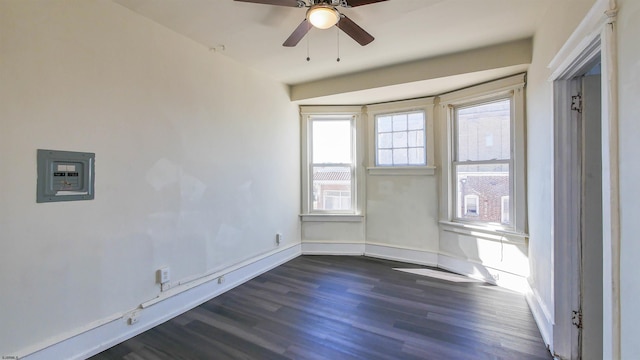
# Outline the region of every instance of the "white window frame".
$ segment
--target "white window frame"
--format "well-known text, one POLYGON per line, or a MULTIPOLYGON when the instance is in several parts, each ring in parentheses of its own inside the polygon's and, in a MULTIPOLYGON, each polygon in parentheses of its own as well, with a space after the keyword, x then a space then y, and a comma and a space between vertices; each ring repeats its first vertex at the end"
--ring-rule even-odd
POLYGON ((525 73, 507 78, 453 92, 439 97, 438 118, 440 122, 440 139, 447 139, 440 144, 440 152, 443 169, 441 173, 440 224, 446 227, 467 227, 482 228, 486 230, 508 232, 527 238, 525 174, 525 117, 524 107, 525 73), (457 219, 456 207, 459 202, 454 183, 456 179, 454 172, 455 120, 455 109, 459 107, 483 103, 507 98, 511 99, 511 156, 509 169, 510 173, 510 224, 491 224, 481 221, 473 221, 457 219))
POLYGON ((375 147, 374 156, 375 166, 395 167, 402 166, 426 166, 427 161, 426 156, 426 115, 424 111, 419 110, 415 111, 391 112, 393 113, 378 114, 374 116, 374 123, 375 147), (398 130, 394 129, 394 118, 401 116, 408 119, 409 115, 415 115, 420 114, 422 118, 420 130, 415 130, 409 129, 408 124, 406 128, 402 130, 398 130), (422 162, 411 164, 409 158, 409 149, 420 149, 422 154, 422 162), (419 131, 421 134, 421 145, 416 145, 412 147, 409 140, 409 133, 413 131, 419 131), (401 149, 407 151, 407 163, 397 163, 394 155, 395 151, 401 149), (380 157, 380 152, 384 150, 392 152, 391 160, 391 164, 381 164, 380 157), (380 127, 380 118, 386 118, 391 119, 391 128, 389 131, 381 132, 380 127), (384 134, 391 137, 391 148, 380 148, 380 137, 384 134), (406 145, 401 147, 395 144, 395 139, 397 134, 401 134, 406 135, 406 145))
POLYGON ((359 122, 362 116, 362 107, 358 106, 300 106, 302 140, 301 144, 302 188, 302 207, 301 212, 303 221, 361 221, 362 203, 364 186, 360 183, 363 169, 356 164, 362 164, 362 148, 359 122), (352 147, 351 152, 351 210, 313 210, 313 172, 312 151, 313 147, 312 140, 312 128, 311 123, 315 120, 351 120, 352 147))
POLYGON ((501 223, 504 224, 507 222, 510 222, 510 218, 509 218, 511 214, 510 197, 508 196, 502 196, 500 202, 501 200, 501 223), (505 207, 505 201, 507 204, 508 209, 509 207, 509 211, 507 212, 504 211, 505 207), (505 217, 506 219, 508 221, 505 221, 505 217))
MULTIPOLYGON (((452 142, 451 151, 452 153, 450 162, 452 167, 452 185, 457 191, 459 184, 456 178, 456 167, 468 165, 505 165, 509 166, 509 197, 513 188, 513 178, 512 174, 513 158, 513 148, 514 144, 513 137, 510 138, 509 150, 509 157, 505 159, 500 159, 484 160, 486 159, 474 160, 460 159, 456 149, 459 146, 458 141, 459 122, 458 115, 458 111, 462 109, 466 109, 502 101, 508 100, 510 105, 510 121, 509 123, 510 131, 514 121, 513 112, 512 96, 508 96, 504 94, 499 94, 494 98, 482 99, 478 101, 473 101, 466 103, 450 105, 451 118, 453 123, 451 136, 452 142)), ((466 201, 467 197, 465 194, 465 212, 460 216, 454 216, 453 221, 461 222, 486 223, 486 221, 480 220, 481 216, 475 216, 469 219, 466 209, 466 201)), ((492 223, 502 226, 502 222, 495 222, 492 223)), ((479 211, 476 215, 479 215, 479 211)))
POLYGON ((367 125, 367 140, 368 145, 367 150, 367 170, 369 175, 435 175, 435 156, 434 109, 434 97, 370 105, 366 105, 367 125), (377 144, 376 117, 380 115, 387 115, 401 113, 417 112, 418 111, 423 112, 425 117, 425 122, 424 126, 425 136, 426 165, 390 166, 376 166, 377 144))

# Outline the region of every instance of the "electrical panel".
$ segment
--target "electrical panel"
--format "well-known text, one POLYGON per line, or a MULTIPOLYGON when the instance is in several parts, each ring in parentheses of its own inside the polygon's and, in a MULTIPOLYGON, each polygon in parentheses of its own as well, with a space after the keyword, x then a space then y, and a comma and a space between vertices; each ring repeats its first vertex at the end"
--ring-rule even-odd
POLYGON ((95 153, 48 150, 38 149, 37 154, 37 167, 38 171, 37 186, 37 203, 80 200, 89 200, 94 199, 94 172, 95 153))

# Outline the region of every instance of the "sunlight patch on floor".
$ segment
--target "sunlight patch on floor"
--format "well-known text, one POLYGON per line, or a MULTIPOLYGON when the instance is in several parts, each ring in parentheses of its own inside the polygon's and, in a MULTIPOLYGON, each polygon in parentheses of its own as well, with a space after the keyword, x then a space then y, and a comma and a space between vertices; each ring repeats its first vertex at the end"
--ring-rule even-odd
POLYGON ((419 275, 426 276, 443 280, 459 283, 479 282, 483 282, 483 281, 456 274, 436 270, 421 268, 393 268, 396 270, 414 274, 419 275))

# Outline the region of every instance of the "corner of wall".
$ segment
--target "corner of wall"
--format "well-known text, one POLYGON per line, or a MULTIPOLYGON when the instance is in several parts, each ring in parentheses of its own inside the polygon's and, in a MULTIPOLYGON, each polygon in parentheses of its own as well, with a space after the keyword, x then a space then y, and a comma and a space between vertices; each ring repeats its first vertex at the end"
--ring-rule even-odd
POLYGON ((526 292, 525 297, 537 325, 541 333, 544 342, 548 349, 553 353, 553 317, 548 309, 535 289, 532 289, 528 284, 529 290, 526 292))

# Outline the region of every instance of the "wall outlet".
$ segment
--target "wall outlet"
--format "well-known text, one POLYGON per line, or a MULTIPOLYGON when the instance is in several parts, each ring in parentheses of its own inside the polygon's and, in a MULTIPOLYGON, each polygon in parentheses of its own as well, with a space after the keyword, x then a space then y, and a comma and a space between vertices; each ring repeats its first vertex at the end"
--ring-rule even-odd
POLYGON ((169 267, 165 267, 158 270, 158 282, 161 284, 165 284, 169 282, 170 280, 170 269, 169 267))
POLYGON ((275 238, 276 245, 280 245, 282 240, 282 234, 280 233, 276 233, 276 240, 275 238))
POLYGON ((137 323, 139 319, 139 314, 136 312, 130 314, 127 321, 128 325, 133 325, 137 323))

